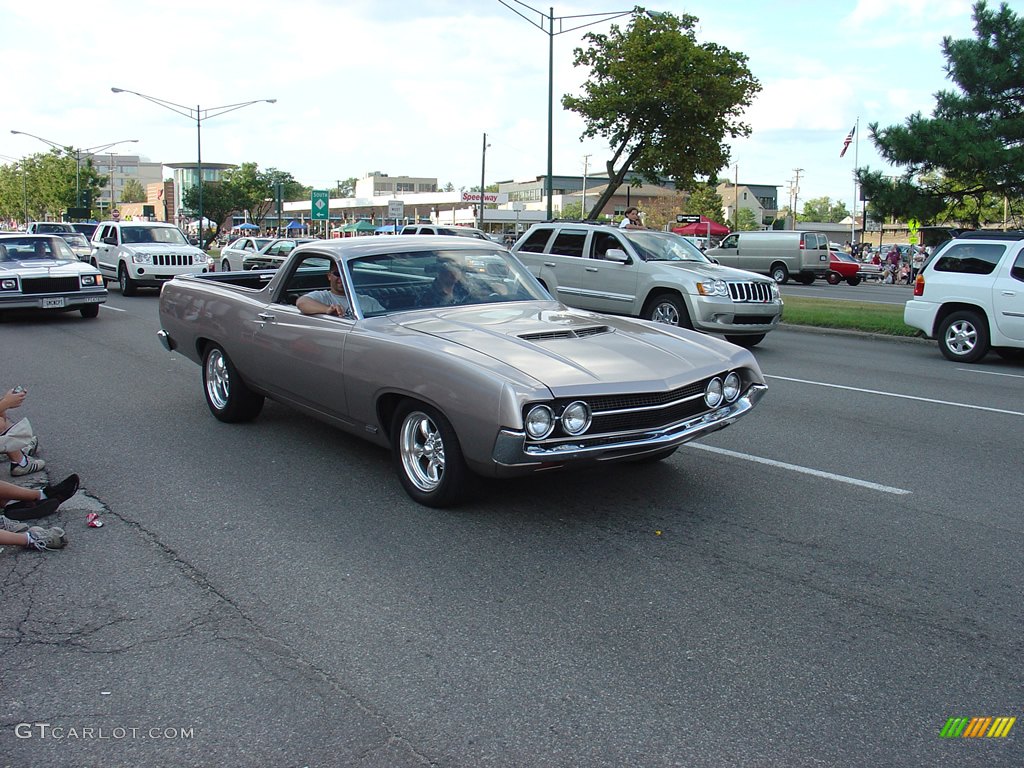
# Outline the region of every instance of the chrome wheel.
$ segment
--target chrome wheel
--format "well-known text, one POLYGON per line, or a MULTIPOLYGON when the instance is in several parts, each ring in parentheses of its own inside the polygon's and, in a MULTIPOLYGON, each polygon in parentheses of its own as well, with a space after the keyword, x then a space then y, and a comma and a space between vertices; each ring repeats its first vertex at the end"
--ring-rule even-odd
POLYGON ((968 310, 964 310, 950 314, 941 324, 938 335, 940 350, 947 359, 960 362, 975 362, 984 357, 989 348, 990 341, 988 329, 985 318, 979 314, 968 310))
POLYGON ((656 322, 659 322, 675 326, 679 326, 679 313, 675 306, 669 302, 665 302, 657 305, 653 308, 651 319, 656 322))
POLYGON ((960 320, 949 325, 945 335, 945 342, 952 353, 959 355, 967 355, 975 349, 978 339, 977 330, 972 323, 965 320, 960 320))
POLYGON ((435 491, 443 482, 445 470, 445 448, 443 436, 435 423, 427 414, 417 410, 406 415, 400 429, 399 449, 403 468, 407 477, 417 489, 425 493, 435 491))
POLYGON ((225 356, 222 350, 214 347, 207 356, 205 367, 205 385, 207 397, 211 407, 222 412, 227 406, 230 398, 230 374, 225 361, 225 356))

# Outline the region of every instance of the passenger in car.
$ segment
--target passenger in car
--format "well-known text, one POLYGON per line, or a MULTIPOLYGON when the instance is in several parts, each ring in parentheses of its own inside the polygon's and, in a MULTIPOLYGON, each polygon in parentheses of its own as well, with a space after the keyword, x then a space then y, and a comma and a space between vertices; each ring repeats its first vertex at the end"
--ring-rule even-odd
POLYGON ((455 265, 448 263, 442 263, 429 290, 420 300, 420 307, 437 307, 454 305, 463 302, 469 294, 468 290, 462 280, 461 272, 455 265))

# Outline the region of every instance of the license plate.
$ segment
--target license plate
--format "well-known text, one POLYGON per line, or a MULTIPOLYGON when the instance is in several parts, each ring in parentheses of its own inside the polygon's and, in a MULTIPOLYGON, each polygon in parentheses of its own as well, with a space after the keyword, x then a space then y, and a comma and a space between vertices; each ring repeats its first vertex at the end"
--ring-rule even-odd
POLYGON ((42 308, 63 308, 65 305, 65 299, 62 297, 55 297, 51 298, 42 298, 42 308))

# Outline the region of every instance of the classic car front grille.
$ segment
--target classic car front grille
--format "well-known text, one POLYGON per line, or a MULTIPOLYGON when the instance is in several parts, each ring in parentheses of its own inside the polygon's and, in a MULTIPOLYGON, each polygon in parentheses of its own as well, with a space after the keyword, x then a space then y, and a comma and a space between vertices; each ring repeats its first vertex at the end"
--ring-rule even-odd
POLYGON ((518 338, 529 341, 546 341, 564 339, 579 338, 611 332, 607 326, 595 326, 591 327, 572 330, 564 330, 524 334, 520 335, 518 338))
MULTIPOLYGON (((551 436, 538 442, 547 445, 556 445, 562 443, 574 443, 599 444, 608 440, 615 441, 621 438, 608 436, 634 432, 651 431, 667 427, 711 411, 704 400, 705 389, 711 377, 670 391, 582 398, 591 406, 592 422, 590 428, 582 436, 568 437, 558 427, 551 436)), ((570 401, 566 400, 553 404, 556 417, 570 401)), ((727 371, 716 374, 720 379, 724 378, 727 371)))
POLYGON ((734 302, 757 303, 766 303, 772 301, 771 290, 771 286, 766 282, 757 281, 753 282, 728 282, 730 296, 734 302))
POLYGON ((193 262, 191 255, 185 254, 153 254, 153 266, 191 266, 193 262))
POLYGON ((79 277, 71 276, 73 277, 58 277, 22 278, 22 294, 37 294, 67 292, 75 292, 79 290, 79 277))

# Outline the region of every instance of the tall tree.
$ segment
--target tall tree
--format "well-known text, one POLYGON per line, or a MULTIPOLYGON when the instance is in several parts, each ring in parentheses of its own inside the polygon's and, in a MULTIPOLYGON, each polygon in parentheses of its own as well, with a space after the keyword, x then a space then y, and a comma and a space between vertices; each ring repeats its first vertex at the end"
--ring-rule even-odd
POLYGON ((834 202, 827 196, 807 200, 804 204, 802 213, 797 217, 798 221, 804 221, 838 223, 850 215, 844 203, 839 201, 834 202))
MULTIPOLYGON (((869 126, 872 139, 882 157, 891 164, 906 169, 897 180, 866 168, 857 170, 866 197, 881 214, 935 221, 952 207, 967 212, 984 210, 984 197, 988 194, 1012 199, 1024 196, 1024 51, 1024 21, 1003 2, 995 12, 982 0, 973 6, 975 39, 942 39, 947 75, 960 90, 943 90, 936 94, 936 106, 932 117, 926 118, 919 112, 907 117, 905 124, 880 128, 876 122, 869 126)), ((967 223, 977 227, 979 219, 967 223)))
POLYGON ((146 191, 138 179, 130 178, 125 181, 121 194, 121 198, 120 202, 127 203, 145 203, 147 199, 146 191))
POLYGON ((715 186, 710 183, 696 185, 692 190, 684 212, 693 215, 700 215, 721 224, 726 224, 722 198, 718 193, 715 186))
POLYGON ((695 34, 696 16, 666 13, 650 14, 638 7, 625 31, 613 24, 608 34, 587 33, 584 37, 590 47, 575 49, 574 65, 588 67, 590 72, 581 97, 563 96, 562 106, 580 114, 586 122, 584 138, 605 137, 611 146, 611 158, 606 162, 609 183, 592 210, 592 215, 601 210, 631 174, 656 184, 663 177, 676 178, 678 188, 688 188, 695 177, 711 176, 729 164, 729 151, 723 140, 749 135, 750 129, 740 118, 761 86, 747 67, 747 57, 714 43, 698 43, 695 34))
MULTIPOLYGON (((204 182, 203 187, 203 214, 213 225, 213 229, 203 229, 200 223, 200 235, 201 247, 205 250, 212 241, 217 237, 225 223, 230 221, 231 216, 234 212, 242 209, 242 196, 237 186, 226 181, 204 182)), ((194 211, 198 209, 198 186, 192 186, 185 190, 182 199, 183 207, 194 211)))
POLYGON ((758 218, 754 211, 748 208, 740 208, 737 212, 736 229, 740 231, 751 231, 761 229, 761 224, 758 220, 758 218))
POLYGON ((354 177, 351 177, 345 180, 339 180, 335 189, 335 196, 341 198, 355 197, 355 190, 358 179, 354 177))

